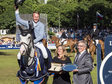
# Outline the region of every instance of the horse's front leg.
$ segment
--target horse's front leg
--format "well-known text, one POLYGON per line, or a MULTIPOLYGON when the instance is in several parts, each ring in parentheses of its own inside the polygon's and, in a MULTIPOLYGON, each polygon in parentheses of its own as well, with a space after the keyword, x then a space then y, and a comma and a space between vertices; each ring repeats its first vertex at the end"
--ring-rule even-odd
POLYGON ((94 52, 91 52, 92 61, 94 62, 94 52))
POLYGON ((102 49, 101 51, 102 55, 101 58, 103 61, 104 57, 104 49, 102 49))

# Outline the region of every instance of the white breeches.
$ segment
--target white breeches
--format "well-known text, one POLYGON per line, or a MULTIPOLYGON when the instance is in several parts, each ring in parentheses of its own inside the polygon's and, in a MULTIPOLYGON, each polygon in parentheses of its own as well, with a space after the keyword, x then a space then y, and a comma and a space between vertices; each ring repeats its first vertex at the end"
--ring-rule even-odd
POLYGON ((96 43, 96 47, 99 42, 99 40, 97 39, 95 41, 96 43))
POLYGON ((42 42, 39 42, 33 45, 41 49, 44 59, 47 59, 48 57, 48 55, 45 47, 44 46, 42 42))
POLYGON ((99 40, 97 38, 94 43, 94 40, 93 43, 94 45, 95 43, 96 47, 99 42, 99 40))
MULTIPOLYGON (((48 55, 46 49, 43 44, 42 42, 39 42, 33 45, 41 49, 44 59, 47 59, 48 57, 48 55)), ((21 58, 21 56, 20 51, 17 55, 17 59, 20 60, 21 58)))

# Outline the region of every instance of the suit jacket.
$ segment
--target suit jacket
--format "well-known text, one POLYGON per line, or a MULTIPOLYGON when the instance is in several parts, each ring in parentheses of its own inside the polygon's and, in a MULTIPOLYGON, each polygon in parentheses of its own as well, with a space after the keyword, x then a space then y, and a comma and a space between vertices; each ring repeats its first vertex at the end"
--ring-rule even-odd
POLYGON ((96 28, 95 32, 93 28, 91 31, 91 37, 94 39, 92 40, 99 39, 99 30, 100 29, 96 28))
POLYGON ((76 56, 74 62, 74 64, 78 65, 78 72, 77 73, 73 73, 73 80, 74 84, 93 84, 90 72, 91 72, 93 67, 91 55, 87 53, 89 52, 86 51, 84 52, 83 52, 81 56, 79 56, 81 57, 77 59, 78 55, 78 53, 76 56))

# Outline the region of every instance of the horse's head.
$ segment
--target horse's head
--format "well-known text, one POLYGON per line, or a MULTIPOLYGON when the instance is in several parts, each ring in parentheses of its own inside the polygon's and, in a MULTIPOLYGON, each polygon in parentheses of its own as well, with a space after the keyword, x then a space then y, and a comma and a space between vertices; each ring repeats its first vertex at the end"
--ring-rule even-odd
POLYGON ((29 53, 29 50, 31 46, 31 34, 28 34, 24 36, 22 35, 20 35, 20 40, 21 38, 20 42, 21 44, 20 51, 21 55, 25 55, 28 51, 29 53))
POLYGON ((85 42, 86 41, 90 41, 91 39, 90 35, 88 35, 84 37, 85 42))
POLYGON ((31 48, 32 46, 33 48, 33 42, 31 32, 29 29, 22 29, 20 26, 19 28, 21 33, 20 38, 20 45, 21 43, 20 52, 21 55, 25 55, 28 54, 26 55, 30 54, 31 48))
POLYGON ((34 46, 31 32, 29 29, 24 29, 24 30, 20 27, 19 26, 21 34, 20 37, 20 41, 21 47, 20 48, 20 52, 22 59, 22 61, 26 62, 25 63, 25 65, 30 65, 33 59, 34 55, 34 46))

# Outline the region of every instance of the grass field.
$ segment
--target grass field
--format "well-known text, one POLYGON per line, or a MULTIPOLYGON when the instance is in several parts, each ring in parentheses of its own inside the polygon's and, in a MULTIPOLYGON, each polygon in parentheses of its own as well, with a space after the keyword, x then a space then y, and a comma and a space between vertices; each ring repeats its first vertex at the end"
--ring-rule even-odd
MULTIPOLYGON (((0 84, 20 84, 19 80, 16 76, 16 74, 19 68, 18 66, 17 59, 16 54, 17 56, 18 50, 0 50, 0 84)), ((93 84, 97 84, 97 73, 96 66, 91 73, 93 81, 93 84)), ((52 84, 52 80, 53 76, 50 76, 47 84, 52 84)), ((75 53, 69 53, 70 57, 73 63, 74 56, 73 58, 74 54, 75 53)), ((70 72, 71 78, 71 82, 72 80, 72 72, 70 72)), ((52 55, 54 55, 54 52, 52 52, 52 55)), ((30 81, 29 84, 31 84, 30 81)))

